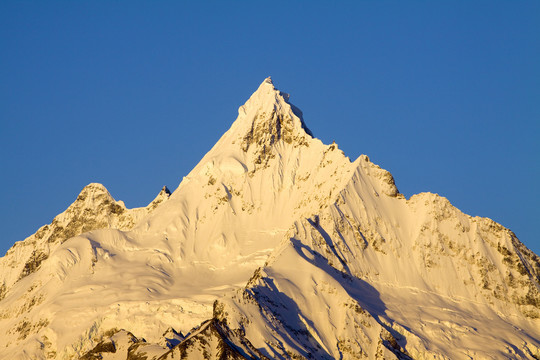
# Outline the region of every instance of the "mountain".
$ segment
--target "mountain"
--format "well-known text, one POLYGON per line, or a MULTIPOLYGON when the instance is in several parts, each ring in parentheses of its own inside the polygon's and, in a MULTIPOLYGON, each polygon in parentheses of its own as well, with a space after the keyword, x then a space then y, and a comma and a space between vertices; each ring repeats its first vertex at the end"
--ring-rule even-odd
POLYGON ((89 184, 66 211, 24 241, 16 243, 0 261, 0 359, 296 359, 392 359, 540 358, 540 258, 524 246, 511 231, 487 218, 469 217, 437 194, 423 193, 407 199, 399 192, 391 174, 371 162, 365 154, 351 162, 335 144, 325 145, 313 136, 287 94, 277 91, 269 77, 239 110, 238 118, 171 195, 165 187, 146 208, 126 209, 123 203, 115 201, 101 184, 89 184))

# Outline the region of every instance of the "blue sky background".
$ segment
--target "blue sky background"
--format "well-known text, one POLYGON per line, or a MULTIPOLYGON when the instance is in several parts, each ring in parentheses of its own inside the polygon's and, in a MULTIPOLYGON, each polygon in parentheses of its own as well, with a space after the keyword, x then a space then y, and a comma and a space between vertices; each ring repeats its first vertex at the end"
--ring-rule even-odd
POLYGON ((525 244, 539 254, 540 104, 540 1, 458 1, 252 2, 242 1, 228 2, 58 1, 0 1, 0 225, 0 253, 4 253, 15 241, 24 239, 68 207, 86 183, 102 182, 117 200, 124 200, 129 208, 148 204, 165 184, 172 190, 229 127, 237 116, 237 109, 269 74, 278 88, 291 94, 291 101, 302 110, 308 127, 327 144, 335 140, 352 160, 363 153, 394 175, 399 189, 407 196, 428 190, 444 196, 465 213, 489 217, 512 229, 525 244))

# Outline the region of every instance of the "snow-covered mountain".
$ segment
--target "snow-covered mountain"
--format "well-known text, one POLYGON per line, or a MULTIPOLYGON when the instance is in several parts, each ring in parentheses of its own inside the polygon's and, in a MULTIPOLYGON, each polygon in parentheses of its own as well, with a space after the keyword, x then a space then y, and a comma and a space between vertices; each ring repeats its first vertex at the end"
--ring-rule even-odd
POLYGON ((171 195, 165 187, 146 208, 126 209, 123 203, 115 201, 101 184, 89 184, 66 211, 25 240, 15 244, 0 261, 0 358, 13 359, 250 359, 341 359, 378 358, 419 359, 540 358, 540 258, 529 250, 507 229, 489 219, 466 216, 437 194, 423 193, 407 199, 399 192, 390 173, 371 163, 365 154, 351 162, 335 144, 326 145, 314 137, 304 124, 301 112, 289 102, 289 96, 277 90, 268 77, 240 110, 236 121, 171 195))

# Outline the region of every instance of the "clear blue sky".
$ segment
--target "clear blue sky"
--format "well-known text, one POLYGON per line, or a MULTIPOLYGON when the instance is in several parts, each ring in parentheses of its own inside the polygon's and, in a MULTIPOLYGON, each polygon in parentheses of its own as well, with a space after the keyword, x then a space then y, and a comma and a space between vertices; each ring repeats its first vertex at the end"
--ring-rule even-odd
POLYGON ((539 254, 540 196, 540 1, 459 1, 249 2, 105 1, 0 1, 0 217, 1 225, 0 252, 4 253, 15 241, 24 239, 65 209, 89 182, 102 182, 117 200, 124 200, 129 207, 147 205, 165 184, 172 190, 236 119, 237 109, 269 74, 278 88, 291 94, 291 101, 303 110, 306 123, 317 137, 329 144, 334 139, 351 159, 363 154, 393 174, 400 190, 407 196, 428 190, 444 196, 465 213, 489 217, 512 229, 525 244, 539 254))

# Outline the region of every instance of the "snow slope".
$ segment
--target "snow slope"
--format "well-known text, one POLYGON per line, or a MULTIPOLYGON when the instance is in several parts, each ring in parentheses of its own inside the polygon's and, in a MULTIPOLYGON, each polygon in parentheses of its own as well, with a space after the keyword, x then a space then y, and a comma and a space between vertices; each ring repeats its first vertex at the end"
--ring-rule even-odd
POLYGON ((282 246, 257 273, 246 287, 233 296, 222 299, 222 318, 231 329, 241 329, 256 348, 270 358, 288 358, 290 353, 319 358, 438 358, 442 359, 493 358, 532 358, 540 356, 540 336, 538 282, 539 258, 525 249, 512 233, 489 219, 469 217, 456 209, 445 199, 433 194, 421 194, 408 199, 384 195, 377 186, 365 181, 379 171, 365 156, 353 177, 334 202, 313 218, 299 220, 282 246))
POLYGON ((521 244, 510 231, 488 219, 469 217, 456 209, 444 198, 426 193, 406 199, 398 192, 391 174, 370 162, 365 155, 352 162, 334 144, 324 145, 309 132, 299 110, 289 103, 289 96, 277 90, 269 77, 240 109, 236 121, 169 197, 165 190, 146 208, 128 210, 100 185, 91 183, 68 210, 29 238, 15 245, 0 261, 0 282, 4 284, 0 304, 0 358, 105 358, 116 359, 139 358, 373 358, 532 358, 540 356, 540 259, 521 244))

